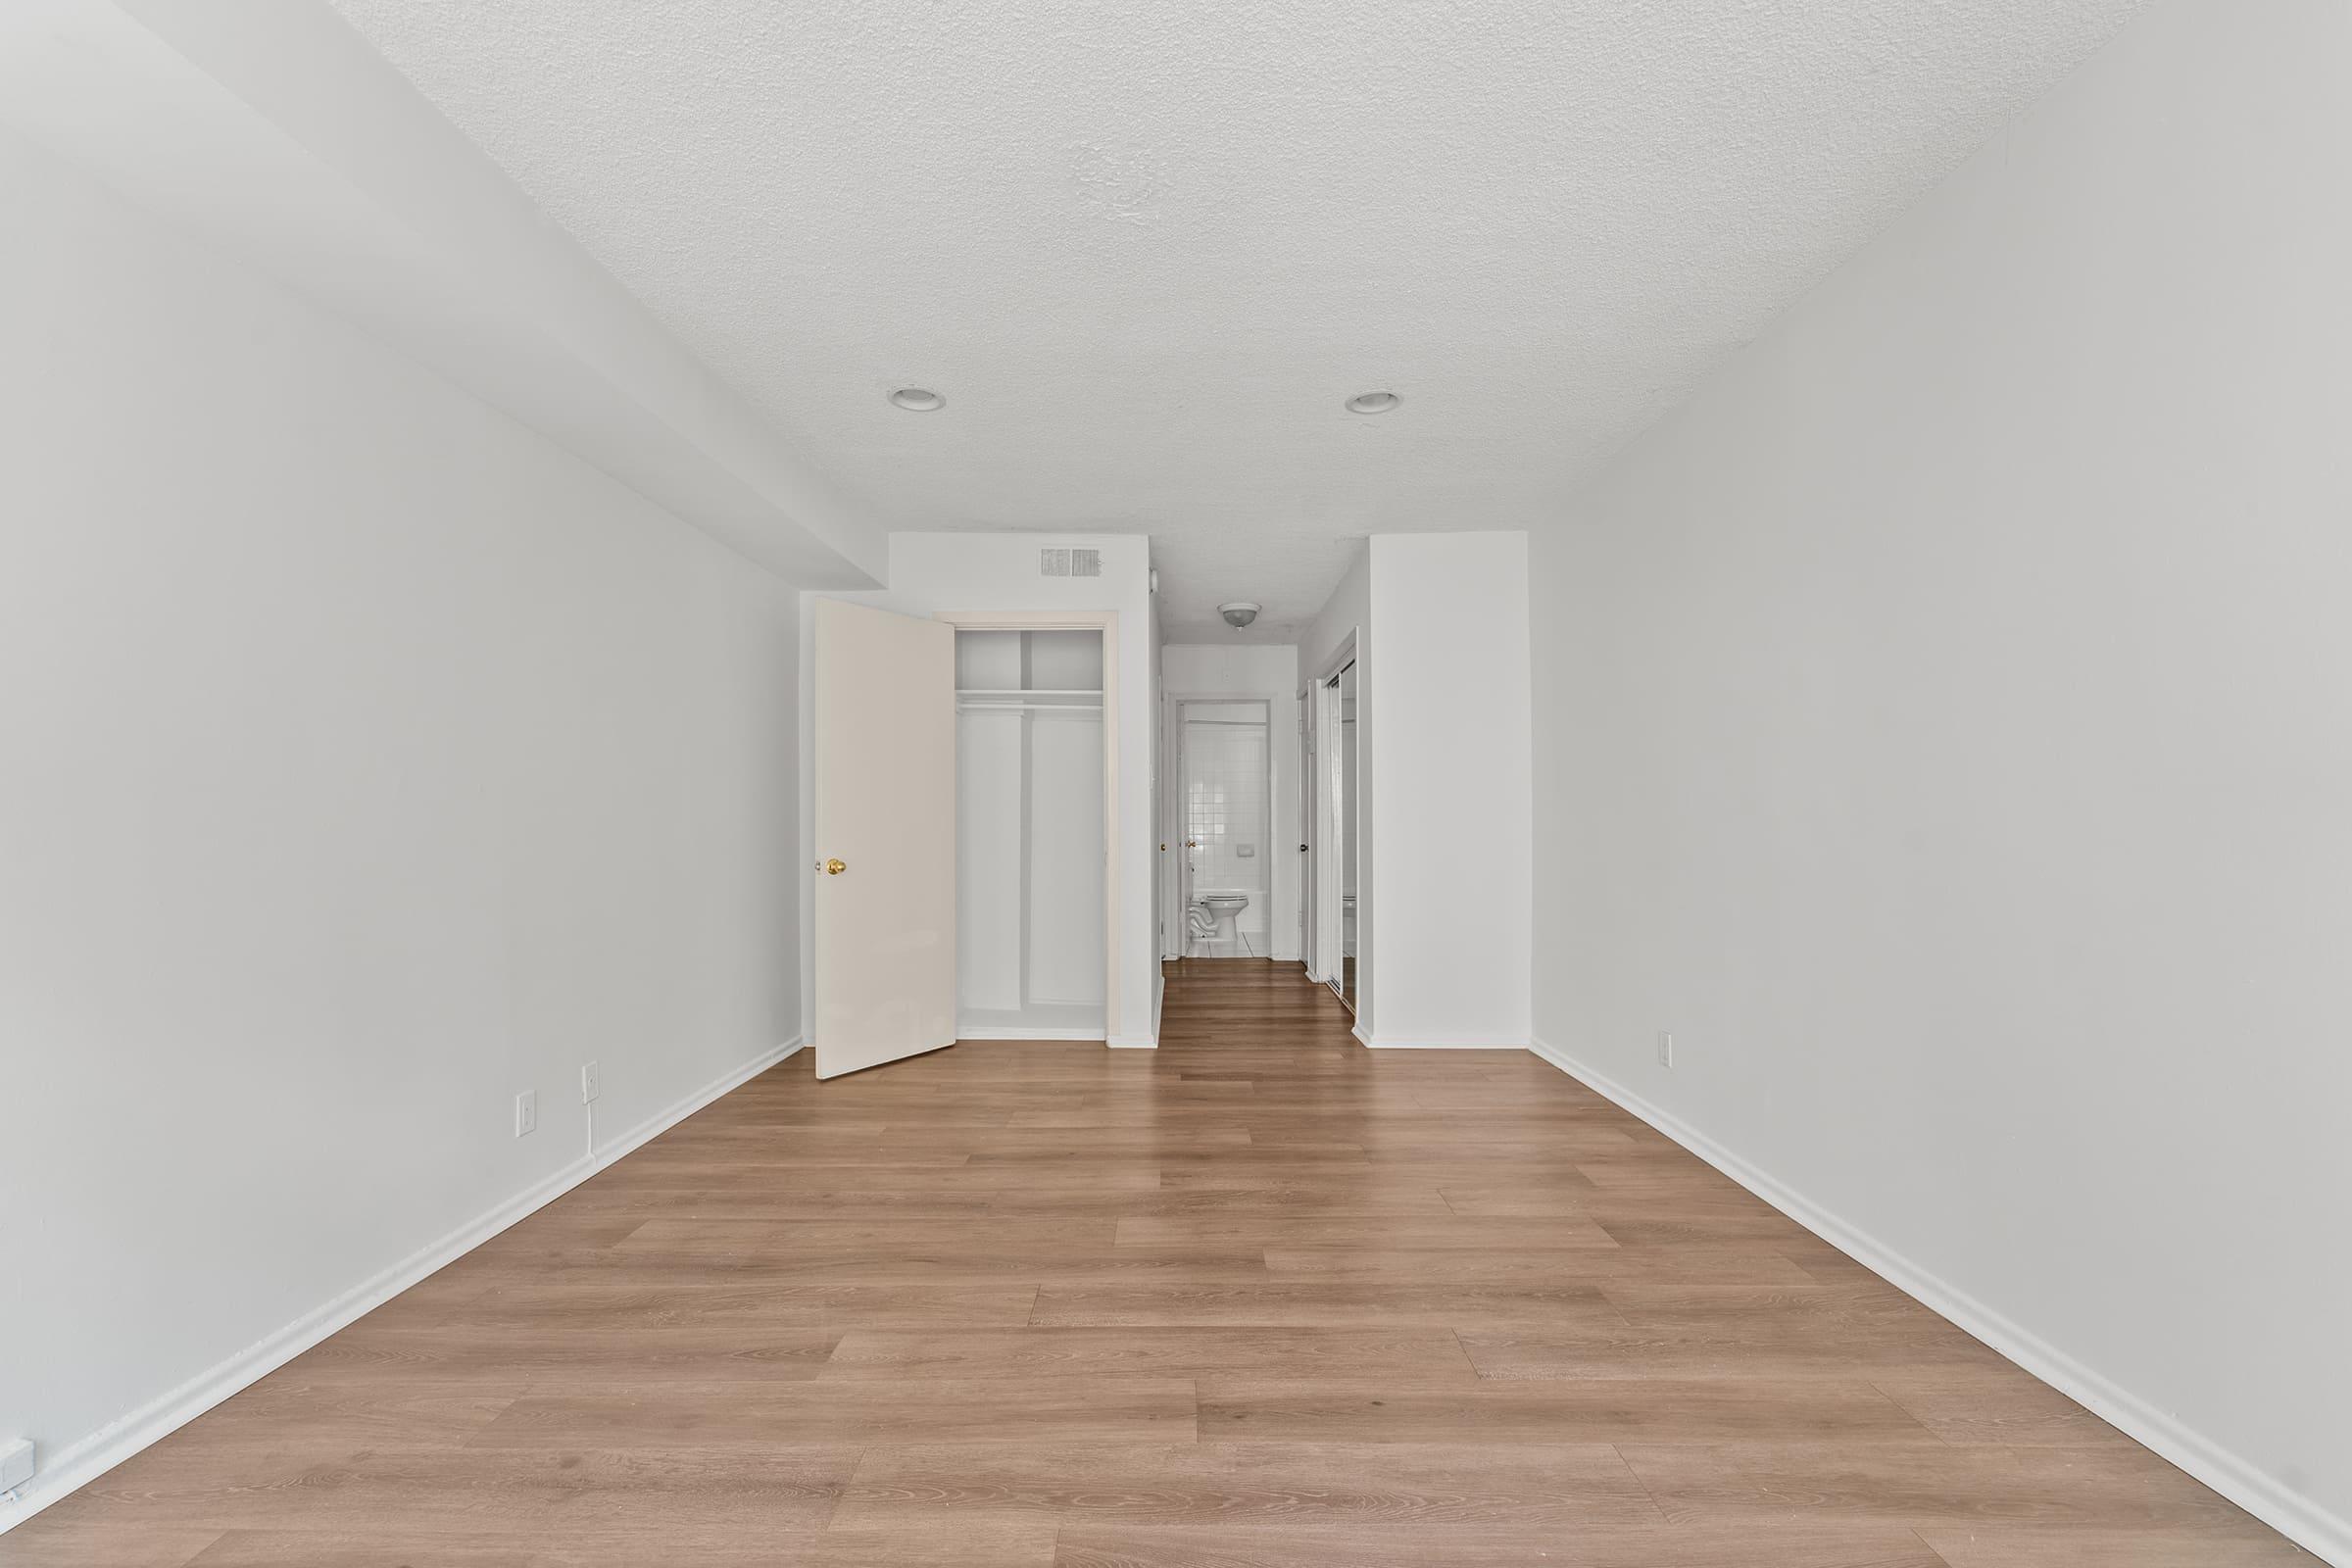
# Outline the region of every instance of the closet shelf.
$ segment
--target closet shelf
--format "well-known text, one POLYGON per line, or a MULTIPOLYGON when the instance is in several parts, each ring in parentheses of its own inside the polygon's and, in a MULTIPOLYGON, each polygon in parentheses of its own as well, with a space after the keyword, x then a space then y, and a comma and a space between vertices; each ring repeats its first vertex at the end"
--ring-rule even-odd
POLYGON ((1101 690, 1050 690, 973 689, 966 688, 956 691, 958 705, 980 707, 984 706, 1091 707, 1102 707, 1103 695, 1101 690))

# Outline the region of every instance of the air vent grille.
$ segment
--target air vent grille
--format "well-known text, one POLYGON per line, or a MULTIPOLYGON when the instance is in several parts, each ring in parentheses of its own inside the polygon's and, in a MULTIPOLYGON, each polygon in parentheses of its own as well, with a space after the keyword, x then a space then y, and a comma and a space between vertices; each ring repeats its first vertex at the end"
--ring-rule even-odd
POLYGON ((1040 574, 1047 577, 1100 577, 1102 573, 1101 552, 1092 548, 1047 548, 1040 551, 1040 574))

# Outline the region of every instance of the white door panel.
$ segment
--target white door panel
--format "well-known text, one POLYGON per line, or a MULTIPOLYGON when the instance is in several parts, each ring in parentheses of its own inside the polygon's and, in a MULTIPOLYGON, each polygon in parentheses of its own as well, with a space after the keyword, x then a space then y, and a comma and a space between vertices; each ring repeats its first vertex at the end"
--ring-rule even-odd
POLYGON ((832 600, 815 600, 813 690, 815 1052, 817 1077, 826 1078, 954 1044, 956 1018, 956 794, 955 632, 952 626, 832 600))

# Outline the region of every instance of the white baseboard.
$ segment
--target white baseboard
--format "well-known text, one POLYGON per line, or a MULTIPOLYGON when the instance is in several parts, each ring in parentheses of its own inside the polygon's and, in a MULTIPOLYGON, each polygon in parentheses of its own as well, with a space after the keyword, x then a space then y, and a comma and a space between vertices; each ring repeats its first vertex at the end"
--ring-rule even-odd
POLYGON ((19 1493, 15 1506, 0 1503, 1 1535, 184 1425, 606 1168, 696 1111, 797 1053, 804 1043, 797 1038, 739 1066, 538 1183, 112 1424, 59 1451, 19 1493))
POLYGON ((1448 1038, 1376 1036, 1364 1041, 1369 1049, 1403 1050, 1504 1050, 1524 1052, 1532 1048, 1526 1038, 1472 1036, 1448 1038))
POLYGON ((1025 1028, 1008 1026, 960 1027, 958 1041, 1103 1041, 1107 1037, 1102 1028, 1086 1029, 1025 1028))
POLYGON ((1136 1036, 1112 1036, 1104 1042, 1110 1049, 1156 1049, 1156 1040, 1136 1036))
POLYGON ((1781 1183, 1690 1126, 1613 1080, 1540 1040, 1528 1047, 1534 1054, 1639 1118, 1814 1234, 1841 1250, 2018 1365, 2330 1564, 2352 1568, 2352 1524, 2288 1490, 2279 1481, 1998 1312, 1781 1183))
POLYGON ((1368 1036, 1360 1025, 1351 1025, 1349 1033, 1361 1044, 1368 1048, 1372 1045, 1372 1038, 1368 1036))

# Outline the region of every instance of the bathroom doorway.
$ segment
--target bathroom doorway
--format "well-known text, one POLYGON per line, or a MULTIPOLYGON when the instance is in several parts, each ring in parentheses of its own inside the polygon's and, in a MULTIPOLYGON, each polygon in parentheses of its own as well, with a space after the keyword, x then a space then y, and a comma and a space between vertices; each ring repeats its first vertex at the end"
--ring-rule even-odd
POLYGON ((1266 958, 1272 955, 1272 793, 1269 702, 1261 700, 1185 700, 1177 702, 1179 874, 1182 951, 1187 958, 1266 958))

